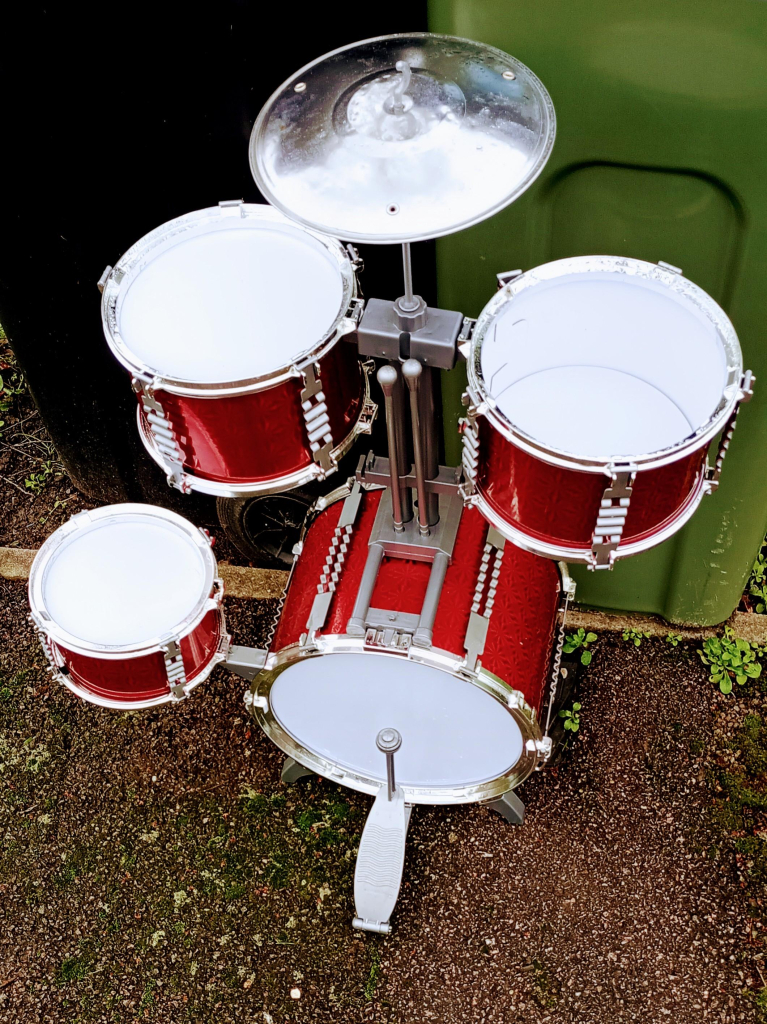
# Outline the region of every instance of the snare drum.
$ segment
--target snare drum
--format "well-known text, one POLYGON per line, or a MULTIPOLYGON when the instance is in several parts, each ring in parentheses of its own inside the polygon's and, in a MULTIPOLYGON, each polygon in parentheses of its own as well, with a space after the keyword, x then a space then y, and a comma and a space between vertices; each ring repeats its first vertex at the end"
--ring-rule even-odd
POLYGON ((229 646, 221 604, 222 588, 208 536, 175 513, 143 504, 121 504, 78 513, 52 534, 37 553, 30 572, 29 591, 31 614, 54 677, 84 700, 105 707, 128 709, 144 708, 185 698, 226 656, 229 646))
POLYGON ((102 279, 102 317, 106 338, 114 355, 131 374, 139 400, 139 430, 146 448, 176 488, 224 497, 246 496, 288 490, 329 475, 360 433, 369 433, 375 409, 369 398, 367 368, 360 364, 355 345, 338 343, 356 328, 363 302, 357 297, 358 255, 335 240, 295 224, 271 207, 237 202, 188 214, 163 225, 136 243, 102 279))
POLYGON ((626 258, 593 256, 558 260, 512 278, 482 311, 473 333, 468 360, 467 418, 462 422, 466 497, 496 529, 515 544, 546 557, 586 563, 592 568, 610 568, 616 559, 642 552, 670 537, 692 516, 704 494, 715 489, 740 402, 750 397, 752 376, 743 372, 741 350, 732 324, 716 302, 674 268, 626 258), (724 429, 715 467, 707 467, 707 452, 711 440, 724 429))
POLYGON ((403 737, 397 757, 397 781, 408 803, 449 804, 495 799, 524 781, 548 750, 539 718, 551 678, 563 590, 558 564, 531 555, 507 543, 474 509, 457 507, 460 521, 429 637, 419 637, 419 624, 426 612, 430 563, 383 557, 369 604, 357 620, 359 591, 369 568, 369 553, 377 535, 376 518, 380 505, 390 521, 389 491, 354 492, 344 500, 332 499, 306 532, 269 658, 246 700, 262 728, 281 749, 305 767, 356 790, 374 794, 385 784, 384 760, 376 746, 376 736, 382 728, 396 728, 403 737))

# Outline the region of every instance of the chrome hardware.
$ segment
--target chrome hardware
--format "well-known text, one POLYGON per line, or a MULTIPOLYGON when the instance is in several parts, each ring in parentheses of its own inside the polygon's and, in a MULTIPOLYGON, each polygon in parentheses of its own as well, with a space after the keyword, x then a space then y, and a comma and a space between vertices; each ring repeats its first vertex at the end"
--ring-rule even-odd
MULTIPOLYGON (((356 478, 364 489, 386 488, 390 485, 391 473, 390 459, 369 452, 367 456, 361 456, 356 471, 356 478)), ((427 492, 450 495, 457 495, 460 487, 460 467, 439 466, 436 478, 424 481, 427 492)), ((402 491, 406 492, 416 486, 416 479, 411 467, 411 472, 399 478, 402 491)))
POLYGON ((350 303, 344 315, 345 319, 352 322, 355 330, 359 326, 365 307, 365 300, 361 298, 353 298, 350 303))
POLYGON ((395 417, 393 405, 393 395, 399 373, 393 365, 384 365, 378 370, 377 379, 384 395, 385 413, 388 443, 391 497, 394 530, 400 533, 404 531, 403 521, 402 496, 400 486, 400 471, 397 458, 398 447, 397 424, 395 417))
POLYGON ((712 493, 718 488, 724 460, 733 437, 741 404, 749 402, 753 395, 753 384, 756 379, 750 370, 744 373, 740 383, 740 392, 738 400, 729 418, 726 423, 719 442, 716 459, 713 466, 708 466, 706 470, 706 486, 708 493, 712 493))
POLYGON ((522 275, 523 271, 520 269, 509 271, 496 274, 499 289, 505 287, 509 282, 522 275))
POLYGON ((493 527, 489 525, 487 537, 477 578, 464 645, 466 652, 465 665, 471 672, 476 669, 479 656, 483 653, 496 593, 506 541, 493 527))
POLYGON ((176 639, 172 639, 161 647, 164 658, 167 677, 170 690, 172 697, 179 701, 188 695, 186 689, 187 679, 180 647, 176 639))
POLYGON ((104 289, 111 272, 112 272, 112 266, 108 265, 103 272, 97 283, 97 287, 99 292, 103 294, 104 289))
POLYGON ((184 457, 171 422, 161 403, 151 383, 135 375, 132 380, 133 389, 139 397, 151 436, 163 468, 166 472, 168 484, 185 494, 190 493, 191 487, 183 466, 184 457))
POLYGON ((322 570, 306 628, 312 634, 324 625, 334 593, 342 571, 347 551, 351 542, 351 536, 361 500, 361 485, 356 481, 344 502, 338 524, 335 529, 322 570))
POLYGON ((364 640, 364 648, 373 650, 380 649, 407 655, 412 643, 412 634, 400 632, 394 629, 380 628, 370 628, 365 631, 364 640))
POLYGON ((462 436, 462 466, 464 475, 463 492, 465 496, 469 497, 474 494, 476 487, 477 470, 479 461, 479 426, 476 407, 469 404, 470 398, 466 393, 462 399, 467 408, 467 415, 459 420, 459 426, 462 436))
POLYGON ((607 469, 612 482, 603 492, 592 541, 590 570, 609 569, 613 567, 628 513, 634 483, 636 476, 636 469, 633 465, 623 468, 612 465, 607 469))
POLYGON ((304 386, 300 394, 301 405, 310 447, 314 460, 326 474, 337 467, 331 453, 334 446, 325 397, 320 378, 320 368, 318 363, 309 362, 301 371, 304 381, 304 386))
POLYGON ((364 261, 356 247, 352 243, 348 243, 345 247, 351 263, 352 269, 357 273, 364 271, 364 261))
POLYGON ((218 205, 222 216, 239 216, 244 217, 246 213, 243 199, 236 199, 238 200, 220 201, 218 205))
POLYGON ((264 667, 268 656, 268 651, 266 650, 236 645, 230 645, 223 667, 229 671, 251 682, 264 667))
POLYGON ((410 405, 412 429, 412 438, 418 500, 418 510, 419 532, 424 538, 429 535, 431 525, 428 518, 423 451, 419 406, 419 392, 422 369, 421 365, 416 359, 409 359, 402 365, 402 372, 407 384, 410 396, 410 405))
POLYGON ((394 765, 394 755, 400 748, 402 744, 401 734, 395 729, 391 728, 381 729, 376 738, 377 749, 385 754, 387 774, 387 799, 391 801, 396 790, 396 783, 394 765))

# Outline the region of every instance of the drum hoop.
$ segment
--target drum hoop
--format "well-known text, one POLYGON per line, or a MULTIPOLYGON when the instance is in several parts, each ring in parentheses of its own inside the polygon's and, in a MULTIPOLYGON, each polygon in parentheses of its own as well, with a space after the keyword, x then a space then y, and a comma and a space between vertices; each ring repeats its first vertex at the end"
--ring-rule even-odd
POLYGON ((718 434, 739 401, 743 364, 742 353, 735 329, 724 311, 702 288, 672 270, 639 259, 609 256, 580 256, 550 262, 519 275, 502 288, 482 310, 472 335, 467 365, 470 396, 482 416, 509 442, 529 454, 559 468, 609 474, 611 466, 616 462, 629 462, 639 468, 658 468, 672 463, 705 446, 718 434), (576 456, 540 442, 513 424, 500 410, 487 391, 481 367, 482 344, 488 331, 505 307, 522 291, 575 272, 609 272, 656 281, 688 299, 705 315, 717 330, 727 361, 727 380, 718 405, 707 421, 688 437, 673 445, 655 452, 613 458, 576 456))
MULTIPOLYGON (((122 701, 101 696, 73 681, 71 677, 60 672, 54 672, 54 678, 79 698, 90 704, 115 710, 129 711, 146 709, 169 703, 173 704, 180 703, 179 699, 175 698, 169 693, 148 700, 136 701, 122 701)), ((186 697, 190 696, 192 691, 209 677, 217 665, 226 660, 227 652, 219 648, 199 673, 185 683, 186 697)), ((217 619, 220 638, 228 638, 223 609, 218 609, 217 619)))
POLYGON ((523 747, 519 760, 504 773, 494 779, 478 783, 450 787, 401 785, 406 802, 441 805, 480 802, 497 798, 522 783, 537 767, 540 758, 537 749, 527 750, 528 741, 538 742, 542 736, 536 714, 519 691, 515 691, 500 679, 482 668, 477 671, 460 670, 462 659, 450 652, 434 648, 424 649, 410 648, 410 655, 373 651, 364 647, 364 639, 341 635, 317 637, 312 648, 292 644, 269 656, 266 670, 257 676, 252 686, 253 702, 249 706, 260 727, 277 746, 300 763, 330 780, 361 792, 375 795, 381 787, 381 781, 340 765, 305 747, 288 732, 272 712, 269 697, 274 681, 290 666, 308 658, 349 653, 362 653, 399 660, 404 658, 444 671, 490 695, 512 716, 522 735, 523 747))
MULTIPOLYGON (((529 175, 516 191, 487 211, 458 225, 422 233, 381 235, 344 231, 343 237, 350 241, 371 244, 389 244, 410 243, 448 236, 483 222, 503 210, 528 189, 540 175, 546 165, 554 145, 557 127, 555 109, 549 92, 535 73, 521 61, 496 47, 481 44, 488 53, 524 72, 534 87, 548 122, 548 130, 529 175)), ((301 80, 318 65, 343 52, 368 44, 400 38, 407 39, 436 38, 444 42, 477 43, 464 37, 425 32, 408 32, 382 35, 361 40, 343 46, 324 54, 302 67, 287 79, 275 90, 262 107, 252 129, 249 145, 249 159, 251 172, 259 190, 272 206, 283 212, 286 216, 312 230, 323 230, 294 212, 275 195, 269 180, 262 172, 258 154, 264 128, 275 103, 290 86, 301 80)))
MULTIPOLYGON (((539 540, 531 536, 502 518, 489 504, 479 490, 469 497, 469 503, 478 509, 484 519, 512 544, 532 554, 569 563, 592 564, 594 555, 591 547, 574 548, 539 540)), ((704 496, 711 491, 705 473, 701 472, 692 495, 680 514, 665 527, 638 541, 620 543, 615 553, 615 560, 629 557, 649 550, 671 538, 690 520, 698 508, 704 496)))
MULTIPOLYGON (((260 483, 257 481, 238 483, 211 480, 197 475, 187 469, 183 471, 192 492, 219 497, 248 497, 279 493, 303 486, 315 480, 322 480, 329 474, 314 461, 294 473, 260 483)), ((371 431, 362 424, 364 408, 370 404, 370 386, 368 373, 363 372, 364 390, 360 412, 349 433, 331 452, 331 458, 338 461, 346 455, 359 437, 371 431)), ((136 413, 138 433, 146 451, 158 466, 167 473, 169 469, 164 457, 155 443, 142 412, 141 406, 137 405, 136 413)))
POLYGON ((189 397, 217 398, 259 392, 300 376, 300 367, 310 362, 321 360, 342 337, 356 329, 356 323, 346 315, 358 292, 357 277, 349 255, 339 241, 295 222, 270 206, 244 203, 235 208, 242 213, 235 222, 221 207, 211 207, 184 215, 159 226, 136 242, 121 258, 110 272, 104 287, 101 306, 102 325, 107 342, 115 358, 133 375, 152 382, 153 386, 173 394, 189 397), (342 296, 339 309, 333 322, 320 340, 309 349, 295 354, 290 362, 266 374, 239 381, 210 383, 163 376, 133 353, 121 334, 118 319, 118 307, 131 282, 152 259, 173 246, 181 236, 198 233, 197 228, 221 224, 221 230, 232 230, 228 224, 250 219, 281 224, 309 235, 318 241, 337 263, 342 282, 342 296))
MULTIPOLYGON (((216 584, 217 563, 209 542, 203 532, 175 512, 158 507, 136 503, 122 503, 79 513, 48 537, 38 552, 31 566, 28 591, 32 619, 39 629, 55 643, 74 653, 106 660, 126 660, 160 651, 172 640, 177 642, 191 633, 200 623, 208 612, 218 607, 220 598, 210 598, 216 584), (151 638, 134 645, 102 645, 84 640, 69 633, 57 624, 48 614, 45 604, 43 586, 47 569, 56 553, 69 541, 75 532, 87 523, 126 515, 140 515, 148 520, 159 519, 178 527, 197 547, 203 559, 205 576, 201 596, 190 613, 168 634, 151 638)), ((150 565, 145 572, 140 566, 137 571, 146 574, 147 586, 162 585, 162 581, 152 579, 150 565)))

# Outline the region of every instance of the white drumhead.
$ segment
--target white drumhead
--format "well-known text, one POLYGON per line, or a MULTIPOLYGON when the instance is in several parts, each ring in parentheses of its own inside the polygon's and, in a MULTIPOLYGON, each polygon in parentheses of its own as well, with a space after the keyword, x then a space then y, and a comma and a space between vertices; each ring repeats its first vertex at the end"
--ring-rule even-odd
POLYGON ((196 228, 184 231, 158 252, 150 251, 150 260, 134 276, 118 306, 117 318, 122 344, 157 375, 175 380, 211 384, 243 381, 269 374, 289 365, 294 358, 320 344, 331 331, 341 311, 344 284, 339 262, 321 241, 287 219, 221 218, 217 222, 201 222, 196 228))
POLYGON ((376 747, 376 736, 382 728, 394 727, 402 734, 402 746, 395 756, 396 781, 406 786, 447 788, 477 784, 499 778, 517 763, 523 752, 523 735, 510 713, 495 698, 477 686, 434 667, 403 659, 368 653, 348 653, 315 657, 294 663, 277 677, 270 691, 270 707, 276 719, 298 744, 328 761, 380 783, 386 779, 385 757, 376 747))
POLYGON ((629 458, 660 451, 680 443, 708 422, 721 401, 728 378, 727 352, 716 323, 689 295, 644 276, 594 271, 566 273, 519 290, 488 328, 481 345, 481 370, 487 391, 507 420, 541 445, 579 457, 629 458))
POLYGON ((148 515, 128 514, 99 519, 75 530, 54 550, 44 571, 42 582, 42 601, 47 614, 60 629, 86 644, 113 647, 137 646, 175 630, 194 610, 205 596, 206 568, 200 548, 190 536, 172 523, 148 515))

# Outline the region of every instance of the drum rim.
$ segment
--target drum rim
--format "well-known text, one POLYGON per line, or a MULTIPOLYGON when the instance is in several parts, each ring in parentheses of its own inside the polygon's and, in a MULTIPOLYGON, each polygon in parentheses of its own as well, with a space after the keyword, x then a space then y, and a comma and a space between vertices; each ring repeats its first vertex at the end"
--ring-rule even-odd
POLYGON ((285 80, 270 96, 261 109, 254 124, 249 141, 249 160, 251 172, 259 190, 271 204, 291 219, 312 230, 333 234, 334 230, 313 224, 292 211, 276 197, 267 178, 263 174, 259 157, 261 141, 265 124, 276 101, 294 82, 298 81, 317 65, 338 54, 368 44, 399 39, 418 39, 431 38, 447 42, 466 43, 478 46, 510 63, 515 69, 524 71, 537 91, 543 113, 548 121, 547 131, 536 162, 527 178, 506 198, 481 215, 466 220, 458 225, 427 233, 367 234, 343 230, 338 233, 350 241, 369 244, 403 244, 445 237, 481 223, 498 213, 524 194, 540 175, 547 163, 555 142, 557 125, 555 109, 550 94, 539 77, 523 62, 501 49, 465 37, 428 32, 407 32, 380 35, 353 42, 328 52, 303 66, 285 80))
MULTIPOLYGON (((335 472, 337 468, 326 471, 317 463, 312 461, 296 472, 277 478, 273 477, 261 484, 257 481, 233 483, 218 481, 199 476, 183 467, 184 480, 188 482, 190 491, 218 497, 248 497, 279 493, 303 486, 315 480, 321 480, 335 472)), ((359 413, 349 433, 331 452, 331 458, 338 461, 346 455, 360 436, 370 433, 370 429, 363 423, 365 412, 371 405, 369 375, 363 368, 362 373, 364 383, 363 398, 359 413)), ((136 410, 137 426, 140 439, 147 453, 165 473, 169 473, 169 467, 155 442, 139 403, 136 410)))
MULTIPOLYGON (((109 660, 126 660, 160 651, 171 641, 177 642, 191 633, 200 623, 208 612, 219 608, 222 592, 221 582, 217 577, 217 563, 206 534, 177 513, 167 509, 139 503, 123 503, 83 511, 74 516, 50 535, 38 551, 30 569, 28 592, 32 619, 36 626, 52 641, 73 653, 109 660), (127 515, 139 516, 149 519, 159 519, 180 529, 196 546, 203 560, 204 578, 201 595, 187 616, 169 632, 134 644, 118 645, 105 645, 85 640, 70 633, 57 624, 47 611, 44 594, 44 584, 47 569, 55 556, 77 530, 91 523, 127 515)), ((150 566, 146 585, 153 585, 150 566)))
POLYGON ((67 665, 57 648, 54 657, 57 663, 53 670, 54 676, 58 682, 80 699, 95 706, 124 711, 142 710, 162 705, 167 703, 176 704, 189 697, 194 689, 211 675, 215 667, 226 659, 230 638, 226 631, 226 624, 223 608, 217 608, 217 621, 219 636, 219 647, 198 674, 184 684, 185 696, 178 698, 169 692, 149 699, 137 701, 123 701, 101 696, 75 682, 70 675, 66 675, 60 670, 67 665), (58 665, 59 659, 64 665, 58 665))
POLYGON ((172 246, 172 240, 206 225, 222 223, 221 230, 233 230, 226 225, 232 214, 227 214, 227 207, 217 206, 190 212, 162 224, 145 235, 129 248, 111 270, 104 285, 101 304, 102 325, 106 340, 115 358, 134 376, 170 393, 190 397, 224 397, 261 391, 276 386, 300 375, 300 367, 319 360, 345 335, 354 331, 357 325, 348 315, 351 304, 358 296, 357 276, 349 255, 338 240, 301 224, 268 205, 241 203, 234 208, 239 212, 239 218, 284 224, 295 230, 304 232, 318 241, 337 263, 342 284, 342 297, 336 317, 323 336, 310 348, 295 354, 289 362, 267 373, 232 382, 203 382, 162 374, 136 355, 121 334, 118 317, 118 305, 130 284, 146 265, 172 246))
POLYGON ((660 468, 704 447, 719 433, 741 397, 740 387, 743 371, 743 356, 735 328, 725 312, 708 293, 680 273, 640 259, 605 255, 570 257, 545 263, 519 275, 498 291, 481 312, 472 335, 467 363, 469 397, 478 412, 509 442, 529 454, 559 468, 598 473, 608 472, 613 465, 629 464, 641 468, 660 468), (577 456, 540 442, 513 424, 488 394, 481 366, 482 345, 486 334, 501 312, 522 291, 573 273, 617 273, 657 281, 694 303, 716 328, 727 362, 727 378, 719 403, 706 422, 681 441, 660 450, 625 457, 577 456))
POLYGON ((323 777, 357 791, 375 795, 381 787, 380 781, 336 763, 306 747, 286 730, 273 713, 269 699, 272 685, 286 669, 307 658, 360 653, 399 660, 410 660, 444 671, 465 683, 476 686, 492 697, 512 716, 522 735, 522 752, 517 762, 496 779, 458 786, 401 786, 406 802, 439 805, 471 803, 492 800, 519 786, 538 767, 540 756, 536 745, 542 735, 535 711, 529 706, 523 695, 482 667, 474 671, 467 670, 461 659, 450 652, 435 648, 421 649, 411 647, 408 655, 365 648, 364 638, 336 634, 316 638, 311 648, 294 643, 269 656, 265 670, 258 675, 246 695, 246 705, 267 736, 286 754, 323 777), (531 740, 535 749, 528 749, 531 740))
MULTIPOLYGON (((564 562, 594 565, 594 553, 590 547, 570 547, 552 542, 541 541, 527 533, 519 527, 502 518, 478 488, 468 499, 468 503, 476 507, 484 519, 512 544, 532 554, 564 562)), ((711 490, 704 473, 700 472, 695 487, 682 510, 669 524, 640 540, 620 543, 614 553, 615 561, 648 551, 674 536, 692 517, 699 507, 703 499, 711 490)))

